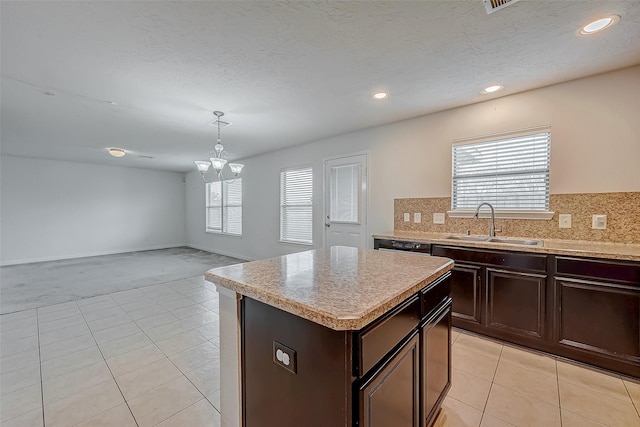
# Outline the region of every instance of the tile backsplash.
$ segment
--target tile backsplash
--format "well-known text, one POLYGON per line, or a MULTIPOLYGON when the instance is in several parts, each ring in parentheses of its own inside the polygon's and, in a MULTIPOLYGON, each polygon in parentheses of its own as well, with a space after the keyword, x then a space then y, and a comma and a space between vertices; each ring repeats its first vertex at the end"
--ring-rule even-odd
MULTIPOLYGON (((519 237, 597 241, 601 242, 640 243, 640 192, 556 194, 550 195, 550 211, 554 212, 553 219, 546 220, 496 219, 496 229, 502 228, 502 232, 496 235, 519 237), (592 215, 603 214, 607 216, 606 230, 592 229, 592 215), (571 228, 559 228, 559 214, 571 214, 571 228)), ((487 234, 489 229, 489 219, 451 218, 445 215, 445 224, 433 224, 433 213, 448 212, 451 208, 451 198, 414 198, 394 199, 394 231, 416 231, 454 233, 463 234, 468 228, 472 234, 487 234), (413 223, 414 213, 421 213, 422 223, 413 223), (403 216, 405 212, 410 214, 410 222, 405 222, 403 216)))

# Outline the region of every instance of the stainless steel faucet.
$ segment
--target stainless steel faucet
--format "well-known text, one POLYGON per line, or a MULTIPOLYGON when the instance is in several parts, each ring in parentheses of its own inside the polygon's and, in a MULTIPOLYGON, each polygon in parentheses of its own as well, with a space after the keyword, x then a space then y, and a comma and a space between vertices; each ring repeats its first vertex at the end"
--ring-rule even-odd
MULTIPOLYGON (((479 212, 480 208, 484 205, 486 205, 490 208, 491 212, 491 220, 490 224, 489 237, 495 237, 495 231, 496 233, 495 224, 495 212, 494 208, 490 203, 484 202, 480 204, 479 204, 474 214, 474 218, 478 219, 479 217, 479 212)), ((499 229, 498 231, 499 233, 503 230, 499 229)))

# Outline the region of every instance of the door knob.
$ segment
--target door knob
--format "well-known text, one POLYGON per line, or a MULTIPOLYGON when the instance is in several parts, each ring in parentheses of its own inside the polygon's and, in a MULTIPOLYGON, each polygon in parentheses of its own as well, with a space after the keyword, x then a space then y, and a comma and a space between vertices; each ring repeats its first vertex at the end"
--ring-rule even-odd
POLYGON ((325 223, 326 228, 327 227, 330 227, 330 223, 325 223))

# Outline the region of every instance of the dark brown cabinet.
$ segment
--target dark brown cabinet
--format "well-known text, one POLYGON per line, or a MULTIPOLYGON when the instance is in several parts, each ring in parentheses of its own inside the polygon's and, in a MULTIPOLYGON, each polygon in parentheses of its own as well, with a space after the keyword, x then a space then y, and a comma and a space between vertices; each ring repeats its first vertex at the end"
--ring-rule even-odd
POLYGON ((422 389, 421 412, 423 416, 423 426, 430 425, 437 415, 437 410, 449 389, 451 384, 451 350, 449 344, 451 340, 451 299, 442 308, 434 313, 425 322, 420 329, 421 339, 420 338, 422 363, 421 379, 422 389))
POLYGON ((533 345, 536 340, 546 339, 547 255, 516 253, 490 250, 433 245, 432 250, 433 254, 454 259, 456 263, 452 272, 453 326, 492 336, 525 345, 533 345))
POLYGON ((360 387, 359 396, 360 403, 359 414, 360 426, 369 427, 419 427, 419 398, 420 394, 419 385, 420 378, 419 373, 420 366, 419 353, 419 340, 417 331, 414 332, 408 341, 398 349, 382 367, 360 387))
POLYGON ((554 299, 554 320, 553 341, 559 346, 561 354, 614 370, 623 371, 636 377, 640 376, 640 265, 622 262, 615 263, 599 260, 588 260, 566 257, 556 257, 555 267, 556 271, 553 283, 554 299))
POLYGON ((640 262, 624 261, 460 247, 433 244, 431 254, 451 258, 456 262, 451 277, 453 308, 453 326, 579 361, 634 377, 640 377, 640 262))
POLYGON ((486 268, 487 279, 486 288, 487 301, 485 326, 491 329, 521 336, 541 339, 545 337, 546 275, 520 272, 491 268, 486 268))
POLYGON ((451 294, 453 302, 453 316, 457 321, 457 326, 464 324, 481 324, 481 313, 482 299, 480 266, 456 263, 452 271, 451 282, 451 294))

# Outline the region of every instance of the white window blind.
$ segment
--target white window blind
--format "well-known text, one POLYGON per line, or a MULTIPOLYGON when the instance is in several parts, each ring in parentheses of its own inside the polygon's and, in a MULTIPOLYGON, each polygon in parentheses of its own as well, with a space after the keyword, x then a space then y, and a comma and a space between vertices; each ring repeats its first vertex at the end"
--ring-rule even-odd
POLYGON ((357 163, 352 165, 347 165, 332 167, 330 173, 330 183, 331 187, 330 192, 330 217, 331 221, 358 223, 359 219, 359 199, 360 193, 359 189, 360 183, 360 167, 357 163))
POLYGON ((206 188, 206 231, 211 232, 238 235, 242 235, 242 177, 231 181, 222 181, 207 183, 206 188))
POLYGON ((280 180, 280 241, 294 243, 305 244, 312 245, 312 194, 313 196, 312 168, 304 168, 290 169, 281 171, 280 180))
POLYGON ((549 209, 550 130, 536 133, 522 134, 479 142, 458 144, 453 146, 452 163, 452 207, 454 211, 475 209, 480 203, 487 202, 492 204, 495 209, 512 210, 545 211, 549 209))

